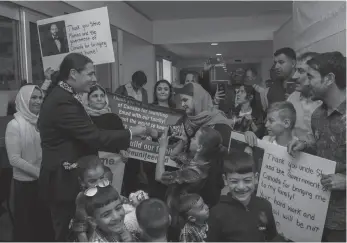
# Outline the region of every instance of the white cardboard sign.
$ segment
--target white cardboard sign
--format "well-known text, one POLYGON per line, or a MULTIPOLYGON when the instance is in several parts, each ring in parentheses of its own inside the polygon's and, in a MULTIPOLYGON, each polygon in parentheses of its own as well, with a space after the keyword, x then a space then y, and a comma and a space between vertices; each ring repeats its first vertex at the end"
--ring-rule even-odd
MULTIPOLYGON (((264 148, 264 154, 261 171, 259 177, 259 182, 257 196, 265 198, 272 204, 273 212, 277 227, 277 231, 289 239, 296 242, 320 242, 322 237, 330 196, 330 192, 321 186, 320 180, 322 174, 333 174, 336 166, 336 162, 304 153, 299 153, 293 158, 287 152, 287 148, 269 143, 264 141, 258 140, 258 147, 264 148)), ((231 138, 244 142, 244 136, 237 133, 233 133, 231 138)))
POLYGON ((65 56, 71 53, 77 52, 89 57, 95 65, 114 62, 114 54, 107 7, 94 9, 50 18, 37 21, 41 52, 43 62, 44 70, 50 67, 55 70, 58 70, 61 63, 65 56))

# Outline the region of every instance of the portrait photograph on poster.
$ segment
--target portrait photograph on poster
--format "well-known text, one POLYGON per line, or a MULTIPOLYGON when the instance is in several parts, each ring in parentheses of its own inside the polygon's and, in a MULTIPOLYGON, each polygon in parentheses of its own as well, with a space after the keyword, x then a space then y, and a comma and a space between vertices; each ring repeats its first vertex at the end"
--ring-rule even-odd
POLYGON ((54 22, 42 25, 39 26, 39 31, 41 43, 41 49, 42 55, 43 57, 61 54, 69 52, 69 48, 67 39, 65 21, 57 21, 59 22, 54 22))

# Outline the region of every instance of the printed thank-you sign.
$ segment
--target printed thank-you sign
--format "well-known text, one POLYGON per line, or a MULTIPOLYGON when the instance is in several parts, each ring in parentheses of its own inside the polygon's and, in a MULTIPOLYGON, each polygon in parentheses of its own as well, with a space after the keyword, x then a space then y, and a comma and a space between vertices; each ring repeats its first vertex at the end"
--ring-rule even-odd
MULTIPOLYGON (((304 153, 297 154, 295 158, 291 157, 287 152, 287 148, 258 140, 258 147, 264 148, 264 154, 261 171, 259 177, 259 183, 257 192, 257 196, 265 198, 272 204, 273 212, 277 227, 278 232, 282 234, 287 238, 296 242, 320 242, 322 237, 330 195, 330 191, 323 188, 320 181, 322 174, 332 174, 335 170, 336 162, 314 156, 304 153)), ((243 135, 233 133, 233 138, 244 141, 243 135)))
POLYGON ((112 172, 113 176, 112 181, 112 186, 117 189, 117 191, 121 192, 122 187, 124 172, 125 165, 120 155, 115 153, 101 152, 99 152, 99 157, 105 166, 109 167, 112 172))
POLYGON ((43 62, 44 70, 50 67, 55 70, 58 70, 63 58, 70 53, 77 52, 89 57, 95 65, 114 62, 114 55, 107 7, 97 8, 98 9, 89 10, 71 14, 64 15, 37 21, 41 51, 43 62))
MULTIPOLYGON (((162 107, 154 105, 148 105, 130 98, 115 94, 109 100, 112 112, 117 114, 122 120, 125 128, 138 125, 144 125, 163 132, 166 127, 170 125, 172 131, 179 134, 181 129, 183 119, 184 111, 162 107)), ((130 141, 129 157, 132 158, 155 163, 157 162, 159 148, 159 144, 157 141, 153 141, 148 138, 133 138, 131 142, 130 141)), ((173 147, 173 146, 169 141, 169 144, 165 160, 165 165, 173 166, 177 166, 176 163, 169 158, 173 147)))

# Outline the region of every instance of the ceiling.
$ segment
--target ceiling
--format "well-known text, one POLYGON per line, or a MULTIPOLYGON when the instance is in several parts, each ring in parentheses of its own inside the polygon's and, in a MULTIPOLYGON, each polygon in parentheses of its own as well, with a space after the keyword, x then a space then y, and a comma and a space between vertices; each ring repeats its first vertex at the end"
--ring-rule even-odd
POLYGON ((283 14, 281 13, 291 14, 292 10, 292 1, 127 1, 125 2, 137 11, 151 20, 168 20, 181 19, 204 18, 233 17, 240 17, 273 14, 283 14))
POLYGON ((269 41, 252 41, 230 42, 223 42, 218 44, 218 46, 211 46, 211 43, 200 43, 178 44, 174 44, 162 45, 162 47, 182 58, 187 59, 207 59, 210 57, 216 57, 216 53, 221 53, 224 59, 241 58, 257 58, 268 57, 272 55, 273 49, 273 44, 272 40, 269 41))

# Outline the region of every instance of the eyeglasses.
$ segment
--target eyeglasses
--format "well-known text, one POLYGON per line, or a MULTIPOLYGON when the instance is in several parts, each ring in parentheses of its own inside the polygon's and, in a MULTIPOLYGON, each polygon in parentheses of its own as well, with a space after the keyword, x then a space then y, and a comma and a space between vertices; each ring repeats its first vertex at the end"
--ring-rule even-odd
POLYGON ((101 188, 102 188, 106 187, 110 185, 110 181, 106 178, 105 178, 98 180, 98 181, 95 186, 89 188, 84 191, 84 195, 90 197, 91 197, 95 196, 98 191, 98 187, 101 188))

